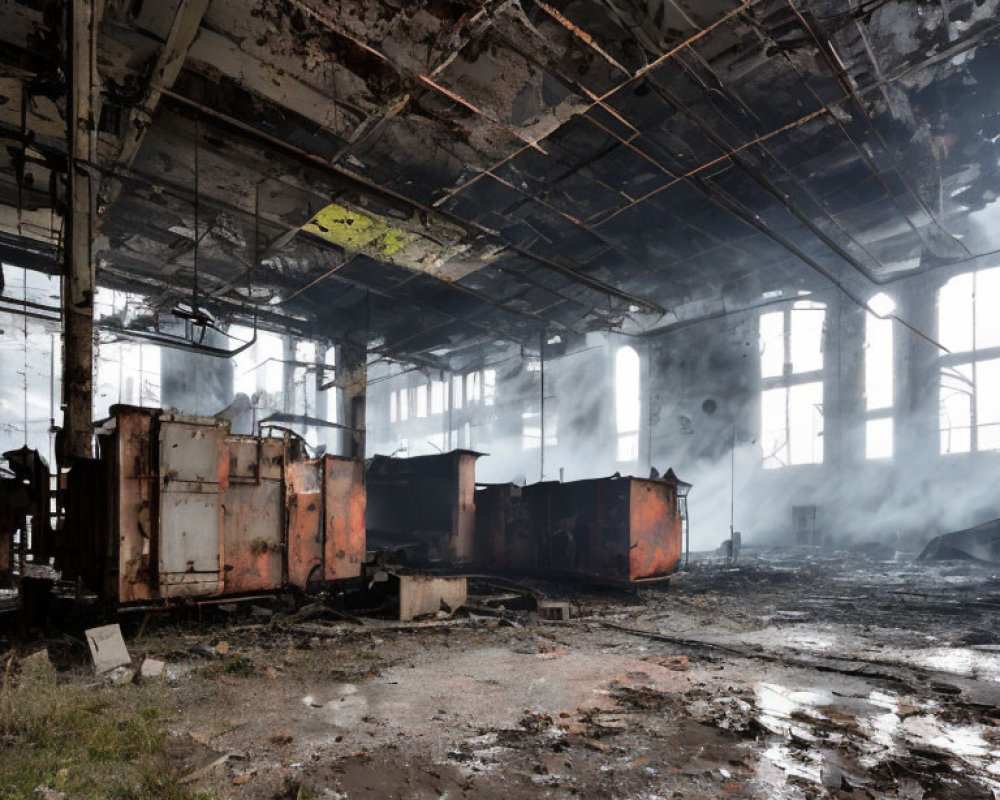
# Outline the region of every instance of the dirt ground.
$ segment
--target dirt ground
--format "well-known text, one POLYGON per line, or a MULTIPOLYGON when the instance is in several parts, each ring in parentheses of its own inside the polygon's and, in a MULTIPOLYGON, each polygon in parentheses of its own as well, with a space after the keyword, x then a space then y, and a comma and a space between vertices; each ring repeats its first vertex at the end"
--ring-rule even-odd
MULTIPOLYGON (((842 557, 746 558, 737 569, 707 562, 663 585, 641 588, 636 593, 583 591, 574 586, 530 583, 535 592, 572 601, 579 615, 567 622, 544 621, 526 612, 508 612, 508 619, 467 617, 402 627, 384 620, 295 620, 286 612, 244 608, 202 620, 154 619, 139 641, 134 624, 125 626, 132 655, 158 657, 169 664, 164 678, 108 687, 72 658, 72 639, 49 639, 51 657, 67 666, 54 678, 59 691, 100 698, 105 714, 124 721, 141 712, 158 720, 160 736, 149 756, 181 798, 616 798, 898 798, 902 800, 1000 798, 1000 575, 965 564, 930 566, 870 560, 856 554, 842 557)), ((71 777, 78 763, 38 775, 34 797, 95 796, 71 777)), ((14 726, 6 742, 30 759, 31 746, 14 726)), ((27 780, 22 762, 18 787, 0 797, 20 797, 27 780)), ((14 680, 7 695, 32 690, 14 680)))

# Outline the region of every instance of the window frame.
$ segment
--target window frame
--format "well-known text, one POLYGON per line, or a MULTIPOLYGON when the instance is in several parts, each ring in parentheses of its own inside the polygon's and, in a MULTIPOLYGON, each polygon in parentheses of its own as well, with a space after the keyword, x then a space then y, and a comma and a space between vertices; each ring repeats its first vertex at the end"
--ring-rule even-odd
POLYGON ((764 352, 760 334, 762 317, 781 314, 782 322, 782 368, 780 374, 764 376, 763 363, 760 368, 760 387, 761 408, 759 420, 762 463, 764 469, 780 469, 790 467, 823 466, 827 454, 823 439, 826 429, 824 408, 825 404, 826 350, 825 343, 829 310, 826 304, 817 301, 797 299, 780 308, 761 312, 758 316, 758 347, 762 357, 764 352), (817 412, 823 423, 821 431, 815 433, 814 439, 820 439, 819 443, 812 442, 813 461, 793 461, 794 438, 793 433, 792 397, 793 389, 815 384, 819 386, 821 400, 817 412), (822 311, 823 319, 820 334, 820 368, 795 372, 793 360, 793 314, 797 311, 822 311), (764 408, 764 394, 774 390, 784 390, 784 444, 773 453, 765 453, 763 449, 765 429, 764 408), (785 451, 785 462, 769 463, 778 459, 778 454, 785 451), (819 451, 818 460, 816 456, 817 447, 819 451))

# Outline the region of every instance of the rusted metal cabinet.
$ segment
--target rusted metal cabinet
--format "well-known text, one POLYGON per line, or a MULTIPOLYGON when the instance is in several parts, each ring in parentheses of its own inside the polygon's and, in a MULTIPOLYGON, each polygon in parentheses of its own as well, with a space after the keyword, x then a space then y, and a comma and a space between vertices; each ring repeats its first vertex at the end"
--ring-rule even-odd
POLYGON ((465 450, 456 450, 438 455, 403 458, 376 456, 370 462, 367 473, 368 513, 367 529, 370 541, 379 546, 411 546, 430 561, 458 564, 471 562, 475 556, 476 507, 475 502, 475 462, 483 454, 465 450))
POLYGON ((688 485, 673 478, 651 480, 628 477, 616 477, 569 482, 544 482, 520 488, 507 485, 484 487, 479 490, 477 525, 477 559, 484 567, 585 577, 613 583, 628 583, 665 577, 677 570, 682 548, 682 528, 677 487, 688 485))
POLYGON ((359 575, 365 556, 365 476, 363 463, 335 456, 308 460, 288 439, 230 435, 228 421, 180 416, 155 410, 115 406, 100 435, 103 474, 109 483, 110 513, 99 525, 69 514, 68 526, 87 535, 64 560, 81 579, 92 577, 94 552, 103 560, 104 585, 91 587, 116 604, 154 603, 271 591, 290 585, 300 588, 359 575))

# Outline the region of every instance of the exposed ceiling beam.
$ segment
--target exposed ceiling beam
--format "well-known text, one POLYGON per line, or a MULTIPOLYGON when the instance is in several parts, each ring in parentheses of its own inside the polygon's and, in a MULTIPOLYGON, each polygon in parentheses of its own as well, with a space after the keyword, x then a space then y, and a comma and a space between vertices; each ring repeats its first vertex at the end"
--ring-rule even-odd
MULTIPOLYGON (((140 101, 132 107, 120 144, 118 152, 113 161, 112 172, 128 172, 132 167, 160 101, 163 91, 171 88, 179 75, 191 47, 198 33, 202 19, 209 4, 209 0, 180 0, 170 30, 151 71, 146 89, 140 101)), ((100 209, 106 210, 116 199, 121 190, 121 182, 113 179, 107 179, 102 184, 100 209)))

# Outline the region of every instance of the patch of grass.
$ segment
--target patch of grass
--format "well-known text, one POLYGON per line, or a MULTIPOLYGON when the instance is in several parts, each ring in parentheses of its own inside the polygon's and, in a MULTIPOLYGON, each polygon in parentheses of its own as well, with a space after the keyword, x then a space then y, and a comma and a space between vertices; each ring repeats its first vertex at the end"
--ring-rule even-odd
POLYGON ((151 691, 138 687, 87 688, 79 686, 58 685, 53 682, 28 682, 13 689, 10 696, 10 735, 2 745, 4 752, 0 762, 0 800, 37 800, 36 788, 40 786, 52 788, 71 797, 158 800, 195 800, 194 795, 177 785, 163 752, 162 713, 151 691))
POLYGON ((235 675, 243 677, 249 677, 254 671, 253 663, 249 660, 238 656, 230 656, 224 663, 222 669, 226 674, 235 675))

